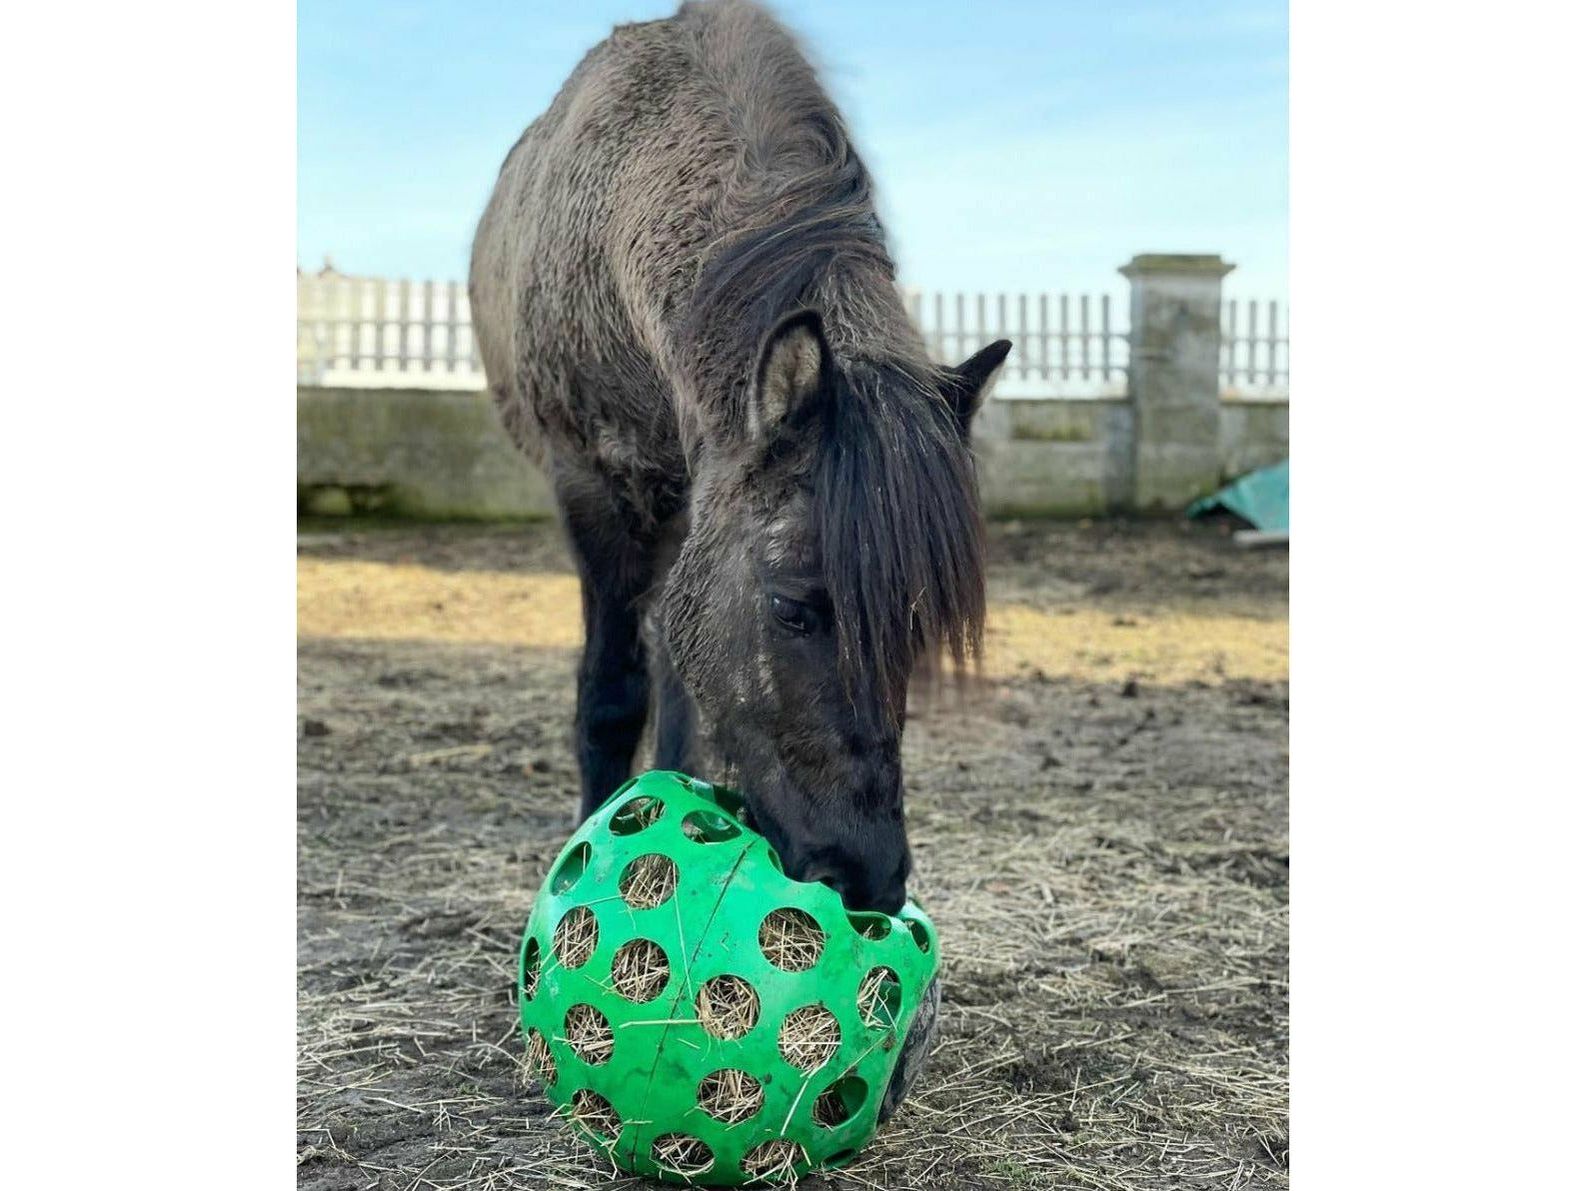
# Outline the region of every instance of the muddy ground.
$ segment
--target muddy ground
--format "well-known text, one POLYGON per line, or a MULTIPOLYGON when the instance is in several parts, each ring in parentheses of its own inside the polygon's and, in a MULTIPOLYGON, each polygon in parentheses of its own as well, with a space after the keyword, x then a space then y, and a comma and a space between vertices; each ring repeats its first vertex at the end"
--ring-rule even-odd
MULTIPOLYGON (((916 893, 939 926, 946 972, 941 1037, 911 1101, 851 1167, 805 1179, 806 1188, 1233 1188, 1287 1184, 1287 557, 1237 551, 1221 531, 1173 524, 1030 524, 993 527, 988 654, 979 689, 913 707, 905 744, 916 893)), ((568 740, 578 619, 577 588, 553 527, 338 530, 307 524, 300 538, 299 889, 299 1187, 311 1190, 632 1186, 573 1138, 520 1075, 511 970, 520 930, 545 867, 569 832, 577 784, 568 740)))

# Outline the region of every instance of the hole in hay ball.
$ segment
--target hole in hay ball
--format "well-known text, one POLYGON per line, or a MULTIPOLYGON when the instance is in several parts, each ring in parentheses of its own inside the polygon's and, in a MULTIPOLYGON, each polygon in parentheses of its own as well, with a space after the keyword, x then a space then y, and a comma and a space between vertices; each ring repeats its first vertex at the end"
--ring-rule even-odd
POLYGON ((927 927, 917 920, 911 919, 908 923, 910 932, 921 952, 925 954, 930 952, 930 937, 927 927))
POLYGON ((813 1119, 819 1125, 832 1128, 845 1124, 854 1117, 864 1104, 868 1087, 859 1077, 851 1075, 842 1078, 830 1085, 820 1093, 813 1106, 813 1119))
POLYGON ((616 835, 630 835, 639 833, 660 820, 666 808, 660 800, 642 795, 631 800, 617 810, 610 821, 610 830, 616 835))
POLYGON ((869 913, 851 913, 848 917, 856 932, 869 939, 880 940, 887 938, 891 928, 888 919, 881 915, 869 913))
POLYGON ((538 988, 539 976, 540 948, 538 940, 532 938, 528 941, 525 951, 521 985, 522 999, 528 1001, 533 999, 538 988))
POLYGON ((579 1003, 569 1009, 564 1020, 565 1041, 580 1059, 592 1065, 601 1065, 610 1059, 614 1044, 613 1028, 601 1012, 589 1004, 579 1003))
POLYGON ((660 854, 653 853, 639 856, 625 867, 619 883, 619 892, 625 902, 633 908, 641 909, 658 907, 671 896, 676 888, 678 877, 677 867, 671 859, 660 854))
POLYGON ((531 1030, 527 1033, 524 1055, 520 1070, 521 1076, 525 1084, 537 1079, 544 1088, 557 1080, 557 1069, 548 1044, 545 1039, 538 1031, 531 1030))
POLYGON ((668 1133, 657 1137, 652 1146, 652 1157, 661 1168, 676 1175, 690 1177, 702 1174, 710 1168, 714 1161, 713 1153, 704 1142, 690 1135, 681 1133, 668 1133))
POLYGON ((778 1033, 778 1047, 785 1060, 798 1069, 808 1072, 817 1070, 836 1052, 841 1040, 840 1025, 832 1013, 820 1005, 812 1004, 795 1009, 787 1015, 778 1033))
POLYGON ((569 892, 583 874, 589 862, 592 852, 590 844, 586 842, 581 844, 565 858, 555 871, 552 881, 552 891, 559 896, 569 892))
POLYGON ((612 962, 612 981, 615 991, 629 1001, 642 1003, 652 1000, 662 992, 669 978, 669 967, 665 951, 653 941, 641 938, 626 942, 617 951, 612 962))
POLYGON ((714 812, 697 810, 685 815, 682 824, 682 831, 688 839, 698 843, 714 843, 723 842, 733 838, 740 834, 740 828, 722 815, 714 812))
POLYGON ((701 1109, 714 1118, 727 1124, 735 1124, 750 1119, 760 1110, 765 1098, 763 1086, 750 1073, 732 1068, 723 1068, 709 1074, 698 1085, 697 1100, 701 1109))
POLYGON ((773 965, 785 971, 798 972, 809 970, 819 961, 825 942, 825 934, 812 916, 802 910, 791 908, 780 908, 767 915, 760 926, 758 939, 762 952, 773 965))
POLYGON ((580 906, 570 910, 557 925, 553 938, 553 952, 555 957, 565 968, 576 969, 589 961, 596 947, 599 936, 599 927, 594 914, 586 907, 580 906))
POLYGON ((759 999, 753 988, 742 978, 732 975, 721 975, 708 980, 701 988, 696 999, 697 1016, 703 1029, 712 1036, 724 1039, 734 1039, 744 1036, 755 1025, 759 1015, 759 999))
POLYGON ((599 1094, 588 1089, 580 1089, 574 1093, 569 1113, 570 1121, 606 1141, 615 1142, 622 1127, 622 1120, 609 1101, 599 1094))
POLYGON ((902 988, 898 977, 891 969, 879 966, 871 969, 862 980, 857 997, 857 1005, 862 1021, 867 1027, 892 1029, 897 1023, 902 997, 902 988))
POLYGON ((711 797, 729 818, 744 822, 748 817, 745 801, 738 791, 728 787, 713 785, 711 789, 711 797))
POLYGON ((747 1152, 742 1162, 743 1171, 752 1178, 769 1181, 782 1180, 793 1181, 797 1167, 806 1160, 806 1152, 796 1143, 781 1138, 760 1143, 747 1152))

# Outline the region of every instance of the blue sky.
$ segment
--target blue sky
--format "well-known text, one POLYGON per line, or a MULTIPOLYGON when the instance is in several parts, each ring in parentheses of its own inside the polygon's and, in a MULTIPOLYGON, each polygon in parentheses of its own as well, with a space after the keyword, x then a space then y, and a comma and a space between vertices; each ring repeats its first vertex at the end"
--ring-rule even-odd
MULTIPOLYGON (((877 181, 882 211, 903 282, 928 288, 980 290, 1120 290, 1117 266, 1143 251, 1219 252, 1238 265, 1226 293, 1283 298, 1287 283, 1287 18, 1284 0, 1053 2, 1034 0, 803 0, 772 6, 804 39, 877 181)), ((298 6, 299 264, 315 268, 327 252, 343 271, 374 275, 463 279, 473 227, 508 147, 546 105, 583 53, 619 22, 669 15, 673 0, 575 0, 568 2, 373 3, 366 0, 301 0, 298 6)))

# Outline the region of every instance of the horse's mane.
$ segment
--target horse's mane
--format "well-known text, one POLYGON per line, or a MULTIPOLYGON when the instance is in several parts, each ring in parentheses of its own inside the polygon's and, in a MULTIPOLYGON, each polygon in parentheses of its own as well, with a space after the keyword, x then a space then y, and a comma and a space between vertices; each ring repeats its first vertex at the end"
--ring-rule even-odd
POLYGON ((955 419, 941 393, 924 391, 909 375, 869 369, 852 371, 844 390, 829 404, 813 479, 813 509, 826 586, 833 604, 841 670, 851 690, 874 682, 886 702, 902 701, 912 667, 918 660, 931 666, 945 649, 957 668, 979 653, 984 616, 984 541, 973 458, 961 440, 955 419))
MULTIPOLYGON (((846 126, 791 35, 762 9, 739 0, 685 5, 678 16, 694 30, 693 51, 700 77, 711 82, 712 121, 725 139, 729 162, 719 202, 721 234, 701 252, 698 276, 679 323, 683 343, 702 369, 751 360, 766 331, 787 313, 815 301, 841 275, 852 292, 892 288, 894 269, 876 213, 871 178, 851 141, 846 126)), ((844 316, 851 301, 822 307, 830 340, 841 356, 850 345, 876 351, 879 343, 845 344, 865 335, 844 316)), ((731 401, 730 418, 741 414, 742 378, 715 386, 714 396, 731 401)), ((922 348, 918 364, 929 367, 922 348)))
POLYGON ((885 701, 901 700, 912 665, 945 649, 959 666, 979 651, 984 613, 983 542, 974 465, 944 393, 945 374, 931 363, 894 290, 894 268, 875 209, 871 180, 840 117, 791 37, 764 12, 736 1, 711 7, 688 5, 684 11, 713 15, 698 52, 719 83, 738 155, 726 208, 736 214, 733 230, 706 253, 696 287, 680 322, 681 341, 702 370, 733 369, 712 386, 725 424, 742 420, 751 361, 768 330, 787 314, 806 306, 819 310, 842 375, 822 421, 812 484, 815 525, 839 640, 841 669, 852 691, 875 682, 885 701))

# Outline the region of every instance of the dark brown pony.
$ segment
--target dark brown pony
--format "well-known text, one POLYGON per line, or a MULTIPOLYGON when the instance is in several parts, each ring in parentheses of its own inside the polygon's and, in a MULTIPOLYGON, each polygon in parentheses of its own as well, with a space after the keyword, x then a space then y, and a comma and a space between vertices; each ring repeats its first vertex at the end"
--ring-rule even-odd
POLYGON ((621 26, 589 53, 508 155, 474 241, 469 290, 484 368, 507 428, 551 478, 582 580, 586 642, 579 674, 576 731, 586 813, 629 776, 654 695, 658 766, 691 770, 699 721, 792 876, 831 882, 852 908, 898 909, 911 865, 902 816, 900 741, 911 669, 946 652, 958 665, 978 650, 983 616, 983 541, 968 430, 985 384, 1010 347, 999 340, 954 370, 934 366, 900 302, 868 175, 836 111, 790 35, 758 7, 730 0, 685 5, 671 19, 621 26))

